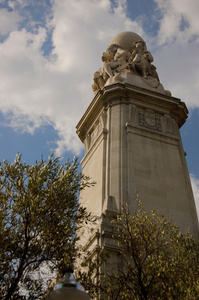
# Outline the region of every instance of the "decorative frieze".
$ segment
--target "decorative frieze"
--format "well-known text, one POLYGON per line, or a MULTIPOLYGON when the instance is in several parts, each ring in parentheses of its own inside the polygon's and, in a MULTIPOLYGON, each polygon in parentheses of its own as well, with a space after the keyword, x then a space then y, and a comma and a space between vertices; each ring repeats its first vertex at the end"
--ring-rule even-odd
POLYGON ((139 125, 143 127, 144 127, 161 132, 162 131, 161 120, 161 116, 156 114, 152 111, 144 110, 146 111, 139 111, 139 125))
POLYGON ((150 109, 143 109, 139 108, 135 105, 130 105, 129 108, 129 124, 130 124, 136 127, 142 127, 146 128, 150 130, 156 131, 176 136, 178 131, 177 125, 176 121, 167 114, 162 115, 157 113, 150 109))

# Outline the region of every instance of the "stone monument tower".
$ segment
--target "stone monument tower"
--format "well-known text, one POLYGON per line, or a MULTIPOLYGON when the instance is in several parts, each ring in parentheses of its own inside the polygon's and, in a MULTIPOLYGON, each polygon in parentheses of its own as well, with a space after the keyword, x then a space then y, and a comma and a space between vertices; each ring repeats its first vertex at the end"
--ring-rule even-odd
POLYGON ((95 96, 77 126, 77 133, 85 148, 85 155, 82 161, 82 172, 92 178, 96 183, 95 187, 84 190, 80 196, 80 201, 90 211, 99 216, 99 223, 89 232, 83 234, 81 240, 87 250, 95 251, 96 246, 105 246, 112 252, 116 251, 110 237, 111 229, 109 221, 112 216, 119 213, 123 203, 128 201, 132 210, 137 206, 135 193, 138 192, 139 198, 147 210, 154 209, 169 217, 179 226, 182 231, 189 229, 195 237, 199 237, 198 220, 190 180, 179 130, 186 120, 188 112, 186 105, 181 100, 171 96, 170 92, 165 90, 159 79, 156 68, 153 64, 153 56, 147 49, 146 44, 142 38, 133 32, 124 32, 117 35, 110 43, 106 51, 102 55, 103 67, 94 73, 94 82, 92 86, 95 96))

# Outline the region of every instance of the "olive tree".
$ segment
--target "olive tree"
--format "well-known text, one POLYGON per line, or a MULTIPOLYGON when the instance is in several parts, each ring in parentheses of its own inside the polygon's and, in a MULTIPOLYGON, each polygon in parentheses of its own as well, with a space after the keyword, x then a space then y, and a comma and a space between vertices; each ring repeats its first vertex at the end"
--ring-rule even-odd
POLYGON ((147 212, 139 202, 139 209, 134 211, 131 215, 128 205, 123 208, 122 214, 117 216, 116 220, 113 222, 117 229, 117 233, 113 237, 118 241, 120 248, 120 262, 117 274, 109 282, 106 291, 116 295, 115 299, 199 299, 199 249, 198 241, 193 238, 189 232, 185 233, 180 232, 179 228, 169 219, 153 210, 147 212))
POLYGON ((138 210, 130 211, 128 203, 122 209, 122 213, 117 216, 112 222, 113 226, 113 231, 112 238, 119 244, 118 261, 118 269, 116 273, 111 273, 112 268, 107 256, 101 256, 93 263, 87 263, 87 271, 80 274, 80 280, 92 295, 95 297, 100 294, 106 299, 114 300, 118 299, 135 300, 173 299, 186 300, 194 300, 199 299, 199 246, 198 241, 191 236, 189 232, 183 234, 176 225, 166 217, 154 210, 146 211, 138 199, 138 210), (95 280, 96 273, 100 280, 95 280))
POLYGON ((47 162, 42 160, 34 165, 29 165, 22 161, 22 156, 18 154, 13 164, 6 161, 0 163, 0 280, 1 284, 0 293, 0 298, 5 300, 12 299, 24 299, 21 295, 21 291, 26 290, 26 299, 40 299, 40 297, 45 291, 43 280, 35 273, 43 267, 48 268, 51 274, 55 269, 59 274, 66 268, 72 265, 77 253, 78 249, 75 245, 77 239, 76 230, 82 226, 85 220, 90 220, 91 216, 87 213, 86 209, 80 206, 78 200, 79 191, 91 185, 88 178, 78 171, 78 163, 77 159, 70 161, 69 160, 63 165, 60 164, 60 160, 52 155, 47 162))

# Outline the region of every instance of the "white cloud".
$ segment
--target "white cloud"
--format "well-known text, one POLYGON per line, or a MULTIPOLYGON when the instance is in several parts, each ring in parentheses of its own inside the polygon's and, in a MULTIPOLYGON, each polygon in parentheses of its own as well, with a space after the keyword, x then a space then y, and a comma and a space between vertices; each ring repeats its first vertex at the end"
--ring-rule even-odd
MULTIPOLYGON (((70 72, 71 70, 76 68, 81 71, 83 67, 85 70, 85 58, 88 65, 95 65, 97 58, 101 64, 100 59, 103 47, 107 47, 107 41, 109 42, 118 32, 130 29, 139 33, 143 33, 143 32, 138 23, 130 21, 126 16, 124 12, 125 6, 123 2, 119 1, 119 6, 112 11, 110 1, 106 0, 101 1, 95 0, 94 1, 82 0, 76 1, 70 0, 66 1, 55 1, 53 11, 53 18, 52 22, 54 26, 53 40, 54 46, 54 52, 57 56, 56 66, 62 69, 66 72, 70 72)), ((92 76, 92 71, 89 67, 89 71, 91 70, 90 76, 92 76)))
POLYGON ((183 44, 193 39, 196 34, 198 37, 199 20, 198 16, 199 6, 199 1, 195 0, 154 0, 157 4, 161 13, 160 25, 159 36, 159 43, 161 44, 171 42, 175 40, 183 44))
POLYGON ((50 28, 54 27, 52 39, 54 49, 49 58, 42 56, 42 46, 45 41, 47 32, 46 29, 40 27, 35 33, 30 33, 24 28, 20 31, 12 31, 6 41, 0 45, 0 55, 2 59, 0 78, 1 82, 0 91, 1 96, 0 100, 1 106, 1 110, 5 113, 9 113, 10 126, 22 131, 27 131, 31 133, 43 123, 51 123, 61 139, 57 143, 58 145, 57 152, 60 156, 64 151, 69 150, 79 153, 82 146, 75 132, 75 127, 84 111, 94 96, 91 87, 93 73, 102 65, 101 58, 101 54, 106 48, 110 40, 119 32, 127 30, 132 30, 142 34, 142 30, 137 22, 133 22, 126 18, 125 11, 125 1, 119 1, 118 8, 112 8, 109 0, 97 1, 99 0, 83 0, 75 1, 71 0, 63 1, 53 1, 52 14, 52 18, 46 25, 50 28))
POLYGON ((154 55, 155 59, 154 64, 156 65, 161 81, 166 89, 169 89, 174 97, 178 97, 187 104, 189 108, 199 107, 198 97, 199 93, 199 70, 198 49, 199 45, 195 42, 188 43, 183 46, 177 43, 172 43, 164 46, 154 51, 154 55))
MULTIPOLYGON (((53 0, 52 5, 51 18, 47 21, 46 26, 31 30, 34 22, 30 24, 31 33, 25 27, 21 30, 13 29, 6 41, 0 44, 1 67, 0 74, 0 107, 2 112, 9 114, 9 123, 14 129, 32 133, 43 124, 49 124, 53 125, 59 136, 57 152, 60 155, 68 149, 78 154, 82 146, 76 135, 75 127, 83 113, 94 96, 91 87, 93 73, 102 66, 101 55, 115 35, 120 32, 128 30, 136 32, 149 42, 148 48, 152 51, 161 81, 166 89, 170 89, 174 96, 181 97, 191 106, 199 106, 197 99, 199 76, 196 58, 197 60, 196 42, 183 45, 178 41, 157 48, 157 39, 148 37, 138 20, 130 20, 126 15, 126 0, 117 0, 118 6, 113 7, 110 0, 53 0), (49 57, 43 56, 42 47, 47 38, 48 30, 53 28, 52 36, 53 50, 49 57)), ((164 32, 164 40, 169 41, 173 39, 173 32, 160 27, 158 38, 161 42, 160 33, 164 32)), ((174 1, 165 1, 170 4, 170 8, 161 8, 164 20, 170 11, 174 1)), ((190 32, 194 32, 197 21, 194 16, 190 32)), ((24 6, 26 2, 20 0, 16 4, 24 6)), ((178 24, 174 24, 175 31, 177 36, 178 24)), ((13 1, 9 1, 14 10, 13 1)), ((192 12, 187 12, 187 19, 192 12)), ((159 0, 160 7, 163 2, 159 0)), ((17 15, 16 11, 12 12, 17 15)))
MULTIPOLYGON (((23 8, 31 4, 34 4, 34 0, 27 0, 29 1, 25 0, 4 0, 10 8, 14 10, 18 5, 21 8, 23 8)), ((42 1, 44 0, 40 0, 42 1)))
POLYGON ((199 217, 199 179, 195 178, 192 174, 191 177, 191 181, 194 195, 196 206, 197 213, 198 215, 198 219, 199 217))
POLYGON ((10 33, 13 30, 17 29, 19 24, 22 20, 23 19, 17 12, 13 11, 10 12, 5 9, 1 9, 0 12, 0 35, 6 35, 10 33))
POLYGON ((169 89, 174 97, 180 98, 187 104, 189 108, 199 107, 198 97, 199 91, 199 61, 198 57, 199 41, 199 34, 198 30, 199 26, 199 17, 198 19, 199 3, 197 0, 192 0, 188 1, 184 0, 154 0, 158 6, 158 10, 161 14, 159 21, 159 30, 157 36, 149 43, 152 47, 155 60, 154 63, 156 66, 161 81, 166 89, 169 89))

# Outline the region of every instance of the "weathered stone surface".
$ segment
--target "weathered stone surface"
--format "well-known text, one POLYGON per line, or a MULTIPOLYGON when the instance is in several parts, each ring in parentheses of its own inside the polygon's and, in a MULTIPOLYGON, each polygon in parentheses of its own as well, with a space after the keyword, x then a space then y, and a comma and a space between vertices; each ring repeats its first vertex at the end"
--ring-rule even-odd
POLYGON ((110 222, 111 218, 121 212, 121 207, 125 202, 129 201, 131 211, 137 208, 136 193, 147 210, 155 209, 170 218, 180 227, 181 231, 186 232, 188 228, 195 237, 199 237, 199 228, 196 209, 179 129, 187 119, 188 111, 186 105, 179 99, 172 97, 170 92, 165 90, 158 77, 151 53, 147 50, 146 45, 142 38, 134 33, 124 32, 114 38, 102 56, 103 66, 94 75, 93 89, 95 96, 77 126, 77 134, 85 146, 85 155, 82 161, 82 171, 96 182, 95 186, 80 192, 80 203, 95 215, 99 216, 97 224, 93 227, 85 229, 78 233, 81 237, 80 242, 84 245, 84 249, 89 251, 91 260, 96 254, 99 246, 104 247, 109 251, 111 271, 117 270, 118 258, 118 246, 111 236, 115 229, 110 222))
POLYGON ((85 155, 82 161, 82 171, 96 181, 95 186, 82 192, 79 200, 91 211, 99 216, 103 215, 107 218, 119 212, 122 204, 129 200, 132 210, 136 208, 135 192, 138 192, 140 200, 144 203, 146 209, 155 209, 168 216, 185 232, 189 228, 193 235, 198 236, 198 224, 194 200, 179 130, 186 120, 188 112, 185 104, 176 98, 157 93, 126 84, 117 83, 113 85, 106 86, 96 95, 77 126, 77 132, 81 140, 85 145, 85 155))

